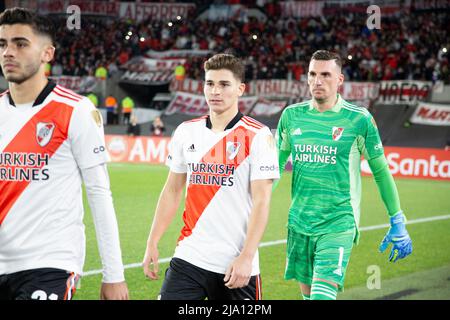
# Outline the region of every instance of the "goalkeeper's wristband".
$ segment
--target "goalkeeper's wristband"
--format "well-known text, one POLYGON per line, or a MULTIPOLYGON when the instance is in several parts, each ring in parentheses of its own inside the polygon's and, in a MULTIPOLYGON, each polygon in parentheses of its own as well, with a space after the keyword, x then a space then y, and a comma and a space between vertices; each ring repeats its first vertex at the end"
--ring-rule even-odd
POLYGON ((404 223, 402 224, 406 223, 406 218, 404 214, 403 215, 403 211, 399 211, 391 217, 390 218, 390 222, 391 226, 396 225, 394 224, 404 223))

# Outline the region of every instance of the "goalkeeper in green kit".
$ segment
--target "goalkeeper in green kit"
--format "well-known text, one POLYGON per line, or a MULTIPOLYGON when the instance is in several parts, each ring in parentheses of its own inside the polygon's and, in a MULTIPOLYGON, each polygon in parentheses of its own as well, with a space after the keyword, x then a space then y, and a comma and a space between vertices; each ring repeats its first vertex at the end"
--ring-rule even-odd
POLYGON ((383 201, 389 215, 391 226, 381 243, 379 248, 382 253, 392 242, 393 246, 389 258, 393 262, 406 257, 412 252, 412 243, 405 226, 406 219, 401 209, 397 189, 386 160, 378 131, 374 119, 366 109, 346 102, 337 92, 344 79, 341 69, 342 65, 340 55, 323 50, 314 52, 309 65, 308 84, 313 99, 286 107, 281 116, 277 130, 277 145, 279 153, 280 171, 283 171, 288 158, 292 156, 293 171, 292 184, 292 203, 289 211, 288 224, 286 280, 293 279, 299 281, 304 300, 315 300, 336 299, 337 292, 343 289, 345 274, 353 244, 357 243, 359 235, 358 231, 361 193, 360 160, 362 155, 367 159, 383 201))

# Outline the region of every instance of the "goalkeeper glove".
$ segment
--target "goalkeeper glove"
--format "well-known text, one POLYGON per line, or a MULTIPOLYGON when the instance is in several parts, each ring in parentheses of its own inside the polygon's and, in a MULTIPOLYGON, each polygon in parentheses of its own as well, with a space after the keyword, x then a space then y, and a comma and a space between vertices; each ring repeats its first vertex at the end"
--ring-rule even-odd
POLYGON ((383 239, 379 247, 380 252, 384 252, 392 241, 393 246, 389 257, 389 261, 395 262, 399 259, 405 258, 407 256, 412 253, 412 241, 405 227, 406 218, 401 210, 396 214, 390 218, 390 224, 391 226, 386 235, 383 239))

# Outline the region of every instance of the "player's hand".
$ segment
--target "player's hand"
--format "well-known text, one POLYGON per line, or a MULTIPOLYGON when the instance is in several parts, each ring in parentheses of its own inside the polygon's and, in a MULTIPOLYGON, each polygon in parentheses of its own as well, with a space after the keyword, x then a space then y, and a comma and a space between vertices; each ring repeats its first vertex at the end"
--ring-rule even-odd
POLYGON ((406 229, 405 225, 406 219, 402 211, 390 218, 391 227, 382 241, 379 248, 380 252, 384 252, 391 242, 393 245, 389 258, 389 261, 395 262, 399 259, 402 259, 412 253, 412 241, 406 229))
POLYGON ((100 299, 103 300, 129 300, 129 295, 127 286, 126 282, 119 282, 117 283, 102 283, 100 295, 100 299))
POLYGON ((247 286, 249 282, 251 277, 252 265, 252 259, 240 255, 230 265, 227 270, 224 278, 225 286, 230 289, 234 289, 241 288, 247 286))
POLYGON ((156 245, 148 244, 146 250, 142 264, 144 273, 149 279, 154 280, 158 279, 159 266, 158 263, 159 253, 158 249, 156 245), (152 268, 150 268, 151 266, 152 264, 152 268))

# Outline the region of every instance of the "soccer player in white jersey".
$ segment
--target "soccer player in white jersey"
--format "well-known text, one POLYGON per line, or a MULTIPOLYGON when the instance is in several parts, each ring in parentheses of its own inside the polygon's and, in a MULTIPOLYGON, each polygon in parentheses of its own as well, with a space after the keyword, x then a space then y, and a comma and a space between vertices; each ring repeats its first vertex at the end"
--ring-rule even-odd
POLYGON ((44 65, 52 60, 54 55, 54 27, 49 19, 22 8, 12 8, 4 11, 0 16, 0 65, 10 88, 0 96, 0 300, 44 299, 55 300, 72 300, 77 281, 82 273, 85 256, 85 238, 83 221, 82 184, 83 179, 96 228, 99 249, 103 264, 103 281, 100 292, 100 299, 128 299, 128 291, 124 276, 117 224, 109 184, 106 162, 108 158, 105 148, 101 116, 89 100, 48 80, 45 75, 44 65))
POLYGON ((183 123, 176 129, 172 139, 167 163, 170 168, 167 180, 159 199, 147 244, 143 265, 145 276, 156 280, 158 271, 158 242, 173 219, 180 203, 185 185, 187 189, 183 216, 184 224, 174 255, 167 270, 159 297, 164 300, 187 300, 218 299, 222 300, 261 299, 261 282, 257 249, 268 220, 272 182, 279 177, 276 148, 269 128, 239 112, 238 99, 244 92, 244 64, 231 54, 217 54, 204 63, 205 77, 204 93, 210 109, 209 115, 183 123))

